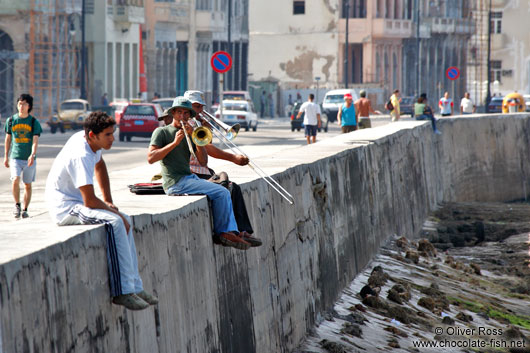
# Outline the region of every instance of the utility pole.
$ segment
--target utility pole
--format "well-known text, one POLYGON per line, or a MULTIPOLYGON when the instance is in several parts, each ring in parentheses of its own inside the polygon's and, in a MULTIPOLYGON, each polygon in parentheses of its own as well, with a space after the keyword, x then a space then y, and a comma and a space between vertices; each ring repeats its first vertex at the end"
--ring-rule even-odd
POLYGON ((346 20, 345 41, 345 51, 344 72, 344 76, 345 88, 348 88, 349 70, 349 39, 348 35, 349 33, 349 28, 350 0, 345 0, 345 10, 346 20))
POLYGON ((81 19, 81 34, 82 38, 81 47, 81 67, 80 90, 80 99, 87 99, 85 79, 86 64, 86 60, 85 37, 85 0, 82 0, 81 19))
POLYGON ((487 53, 487 91, 486 96, 485 109, 486 113, 489 113, 489 105, 491 98, 490 82, 491 62, 491 30, 492 32, 491 23, 491 10, 492 2, 493 1, 489 0, 488 17, 488 30, 487 53))
MULTIPOLYGON (((228 49, 227 51, 231 56, 232 54, 231 31, 232 11, 232 0, 228 0, 228 11, 227 40, 228 49)), ((232 79, 233 75, 232 72, 228 72, 230 73, 227 73, 227 83, 228 89, 232 89, 232 79)))
POLYGON ((415 0, 416 14, 416 56, 417 54, 416 61, 416 97, 419 97, 420 93, 420 65, 421 61, 420 50, 420 7, 419 0, 415 0))

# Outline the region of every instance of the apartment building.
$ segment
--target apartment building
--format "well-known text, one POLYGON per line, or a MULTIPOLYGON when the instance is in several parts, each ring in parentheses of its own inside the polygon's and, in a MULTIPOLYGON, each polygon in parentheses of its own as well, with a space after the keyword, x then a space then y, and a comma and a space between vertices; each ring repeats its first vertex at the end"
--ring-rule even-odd
POLYGON ((198 89, 204 91, 209 102, 216 100, 219 92, 219 75, 212 70, 210 63, 211 56, 215 51, 222 50, 229 52, 233 59, 233 67, 224 77, 224 89, 246 89, 248 65, 248 0, 146 0, 146 23, 143 29, 144 37, 144 55, 147 71, 148 93, 151 97, 155 92, 164 97, 174 97, 182 94, 188 89, 198 89))
POLYGON ((524 1, 504 0, 492 0, 490 6, 490 0, 474 0, 475 4, 474 13, 477 29, 476 33, 469 40, 470 54, 469 66, 470 76, 468 83, 469 91, 476 96, 478 102, 484 103, 486 96, 488 77, 487 69, 488 31, 490 35, 490 66, 489 79, 491 95, 504 95, 516 91, 523 93, 530 93, 530 39, 528 35, 529 26, 527 18, 530 11, 530 4, 524 1))

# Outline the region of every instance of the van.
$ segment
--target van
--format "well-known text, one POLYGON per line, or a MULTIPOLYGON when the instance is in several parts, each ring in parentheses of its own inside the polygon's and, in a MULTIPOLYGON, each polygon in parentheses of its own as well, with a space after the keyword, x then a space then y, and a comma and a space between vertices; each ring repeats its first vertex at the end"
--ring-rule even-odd
POLYGON ((344 102, 344 95, 348 93, 352 94, 353 102, 355 102, 359 97, 355 90, 351 89, 338 89, 334 90, 328 91, 325 95, 322 106, 323 110, 327 113, 329 121, 332 122, 336 121, 339 108, 344 102))

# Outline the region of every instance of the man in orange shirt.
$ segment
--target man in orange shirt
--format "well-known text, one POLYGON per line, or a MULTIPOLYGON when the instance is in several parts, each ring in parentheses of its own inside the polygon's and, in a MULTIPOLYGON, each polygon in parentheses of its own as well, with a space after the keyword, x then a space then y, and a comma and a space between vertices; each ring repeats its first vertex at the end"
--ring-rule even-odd
POLYGON ((359 129, 371 128, 371 122, 369 117, 370 113, 377 114, 381 114, 381 112, 374 110, 371 105, 371 101, 366 97, 366 91, 361 89, 359 99, 355 101, 355 107, 359 117, 359 129))

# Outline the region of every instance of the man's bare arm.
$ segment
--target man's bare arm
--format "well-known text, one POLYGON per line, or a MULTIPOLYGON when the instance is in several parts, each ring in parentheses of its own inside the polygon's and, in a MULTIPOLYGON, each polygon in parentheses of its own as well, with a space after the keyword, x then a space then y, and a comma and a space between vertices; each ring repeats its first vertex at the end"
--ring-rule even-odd
POLYGON ((102 157, 95 167, 95 177, 97 181, 103 195, 103 201, 109 204, 113 204, 110 187, 110 182, 106 165, 102 157))
POLYGON ((5 150, 4 159, 4 164, 6 168, 9 168, 9 151, 12 139, 12 135, 6 133, 5 141, 5 145, 4 150, 5 150))
POLYGON ((209 156, 219 159, 223 159, 242 166, 248 164, 249 160, 247 156, 242 155, 238 155, 228 152, 225 151, 211 144, 205 146, 207 152, 209 156))

